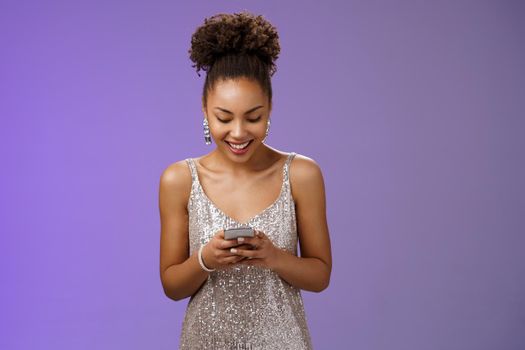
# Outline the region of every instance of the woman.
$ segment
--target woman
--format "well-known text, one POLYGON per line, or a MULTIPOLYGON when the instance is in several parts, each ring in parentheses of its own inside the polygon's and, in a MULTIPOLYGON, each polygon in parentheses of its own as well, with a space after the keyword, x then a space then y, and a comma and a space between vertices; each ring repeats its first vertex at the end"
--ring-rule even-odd
POLYGON ((320 292, 328 287, 331 271, 331 251, 326 216, 324 182, 320 168, 312 159, 295 153, 284 153, 264 143, 269 130, 272 95, 270 78, 275 72, 274 62, 280 51, 276 29, 261 16, 243 12, 232 14, 218 14, 207 19, 192 36, 190 57, 197 68, 207 71, 203 94, 204 134, 207 145, 213 139, 217 146, 213 151, 199 158, 189 158, 172 164, 165 169, 160 179, 159 202, 161 226, 160 273, 165 294, 174 301, 189 297, 180 340, 180 349, 311 349, 312 345, 300 290, 320 292), (225 240, 224 229, 250 227, 255 230, 256 236, 225 240), (301 257, 297 256, 297 241, 301 247, 301 257))

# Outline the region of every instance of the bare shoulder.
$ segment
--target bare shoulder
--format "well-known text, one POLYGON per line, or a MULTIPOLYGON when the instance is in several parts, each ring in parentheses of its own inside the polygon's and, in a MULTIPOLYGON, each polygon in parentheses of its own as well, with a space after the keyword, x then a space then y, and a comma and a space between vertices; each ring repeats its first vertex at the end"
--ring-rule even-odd
POLYGON ((321 277, 322 283, 317 291, 322 291, 329 285, 332 262, 329 232, 327 220, 326 209, 325 187, 322 173, 319 164, 311 158, 301 155, 297 155, 290 164, 290 177, 292 192, 295 203, 297 222, 297 230, 299 238, 301 257, 316 258, 323 262, 325 269, 321 277))
POLYGON ((187 163, 186 160, 180 160, 167 166, 160 175, 159 191, 162 198, 169 198, 169 202, 173 203, 175 202, 180 205, 187 203, 187 201, 191 191, 191 182, 192 184, 191 172, 187 163))
POLYGON ((160 248, 160 269, 163 286, 167 283, 164 278, 164 272, 172 265, 181 263, 187 259, 189 255, 188 222, 188 212, 187 207, 190 191, 191 193, 191 172, 185 159, 171 164, 165 168, 160 177, 159 190, 159 203, 161 229, 160 248))
POLYGON ((315 160, 309 157, 297 153, 290 164, 289 173, 292 191, 292 196, 295 198, 301 198, 302 194, 307 191, 322 191, 324 194, 324 182, 321 168, 315 160))

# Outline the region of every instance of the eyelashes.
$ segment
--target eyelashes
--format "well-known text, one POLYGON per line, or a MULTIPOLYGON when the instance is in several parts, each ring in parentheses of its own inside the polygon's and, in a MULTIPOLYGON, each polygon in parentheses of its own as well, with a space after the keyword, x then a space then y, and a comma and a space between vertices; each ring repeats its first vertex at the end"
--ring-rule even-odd
MULTIPOLYGON (((261 120, 262 116, 260 116, 255 119, 249 119, 247 120, 251 123, 255 123, 261 120)), ((223 120, 217 117, 217 118, 220 122, 225 124, 230 122, 230 120, 223 120)))

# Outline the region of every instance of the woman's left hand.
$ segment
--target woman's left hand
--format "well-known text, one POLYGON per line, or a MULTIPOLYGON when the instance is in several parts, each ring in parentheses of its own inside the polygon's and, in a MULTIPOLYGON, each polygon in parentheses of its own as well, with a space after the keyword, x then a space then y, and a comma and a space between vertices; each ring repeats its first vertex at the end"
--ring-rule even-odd
POLYGON ((230 249, 230 252, 240 256, 243 256, 247 258, 238 262, 238 264, 252 265, 263 266, 273 270, 279 258, 280 251, 282 250, 275 246, 271 240, 261 231, 255 229, 255 237, 239 237, 237 242, 252 245, 253 249, 240 249, 238 248, 234 251, 230 249))

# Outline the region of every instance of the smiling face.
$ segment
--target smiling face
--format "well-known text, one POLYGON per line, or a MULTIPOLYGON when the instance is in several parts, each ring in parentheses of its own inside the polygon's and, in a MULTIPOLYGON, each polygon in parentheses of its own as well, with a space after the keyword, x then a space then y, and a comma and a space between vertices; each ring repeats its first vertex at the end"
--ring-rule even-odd
POLYGON ((211 136, 216 144, 219 152, 235 162, 243 162, 250 158, 260 147, 266 135, 267 124, 271 109, 268 99, 257 82, 243 78, 235 80, 225 80, 217 82, 213 90, 207 95, 207 109, 202 109, 208 121, 211 136), (248 142, 247 146, 241 149, 248 142))

